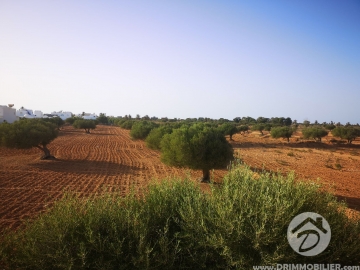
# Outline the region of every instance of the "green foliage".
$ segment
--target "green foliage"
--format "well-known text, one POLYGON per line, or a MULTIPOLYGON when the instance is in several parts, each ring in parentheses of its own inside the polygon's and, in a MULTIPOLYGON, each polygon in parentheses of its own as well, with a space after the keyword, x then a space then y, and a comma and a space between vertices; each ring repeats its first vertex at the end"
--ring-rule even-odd
POLYGON ((251 126, 251 130, 254 131, 260 131, 260 132, 263 136, 263 131, 265 127, 265 125, 263 124, 254 124, 256 125, 251 126))
POLYGON ((273 127, 270 132, 272 137, 275 138, 286 138, 289 143, 290 136, 291 138, 293 131, 290 127, 285 126, 287 127, 273 127))
POLYGON ((153 122, 144 120, 140 120, 142 121, 136 121, 132 126, 130 134, 133 139, 144 139, 147 137, 151 130, 159 126, 153 122))
POLYGON ((349 144, 358 137, 360 137, 360 129, 348 126, 349 127, 343 127, 339 126, 337 127, 331 131, 333 136, 340 137, 341 139, 345 139, 347 140, 349 144))
POLYGON ((83 119, 81 120, 77 120, 73 123, 73 127, 79 129, 84 129, 86 133, 90 133, 90 129, 95 129, 96 127, 96 125, 95 121, 91 120, 87 120, 83 119))
POLYGON ((327 136, 329 132, 324 129, 319 127, 308 127, 303 129, 302 132, 304 139, 309 139, 311 138, 317 140, 321 142, 321 138, 327 136))
POLYGON ((109 120, 105 113, 100 113, 99 117, 97 117, 96 121, 97 119, 98 123, 103 124, 108 124, 109 122, 109 120))
POLYGON ((330 131, 336 128, 337 127, 333 124, 326 124, 324 125, 325 129, 330 130, 330 131))
POLYGON ((71 125, 73 125, 76 120, 82 120, 84 119, 80 117, 76 117, 74 116, 69 118, 68 118, 64 121, 67 123, 71 125))
POLYGON ((203 124, 195 124, 189 127, 184 126, 178 129, 174 129, 172 133, 164 135, 164 136, 161 142, 161 160, 165 163, 171 166, 182 167, 188 167, 194 169, 202 169, 204 176, 203 181, 209 181, 209 170, 214 169, 223 168, 227 166, 229 162, 233 157, 233 150, 231 146, 220 131, 216 129, 208 127, 203 124))
POLYGON ((304 122, 303 120, 303 124, 306 128, 307 127, 310 125, 310 121, 306 120, 304 122))
POLYGON ((121 121, 120 127, 128 130, 131 130, 134 123, 134 121, 132 120, 126 120, 122 122, 121 121))
POLYGON ((45 122, 49 122, 54 124, 59 130, 65 123, 66 122, 59 117, 53 117, 51 118, 43 118, 41 119, 45 122))
POLYGON ((258 117, 256 120, 257 123, 260 124, 264 124, 269 122, 271 120, 268 118, 262 117, 258 117))
POLYGON ((283 177, 279 174, 259 173, 255 182, 253 172, 243 167, 233 167, 224 180, 221 186, 213 187, 211 194, 203 193, 193 181, 174 179, 150 185, 147 191, 140 200, 133 194, 123 197, 116 194, 106 194, 96 198, 86 199, 68 195, 58 202, 48 211, 42 214, 36 220, 27 223, 17 231, 4 231, 0 237, 0 265, 7 269, 251 269, 255 265, 273 265, 292 262, 301 263, 336 263, 346 265, 358 265, 360 261, 360 225, 358 220, 347 218, 345 205, 340 203, 333 195, 321 191, 319 185, 295 181, 293 173, 283 177), (315 212, 323 216, 331 226, 331 240, 327 249, 315 257, 299 255, 291 249, 287 241, 286 234, 289 223, 294 217, 303 212, 315 212))
POLYGON ((146 146, 152 149, 160 150, 161 148, 160 144, 162 139, 165 134, 169 134, 171 133, 173 129, 171 126, 167 125, 152 129, 146 138, 146 146))
POLYGON ((224 135, 228 135, 230 136, 230 140, 232 140, 232 135, 236 134, 238 131, 235 125, 230 123, 225 123, 223 124, 218 127, 219 131, 223 133, 224 135))
POLYGON ((0 145, 11 148, 26 149, 36 147, 44 151, 43 159, 51 157, 50 152, 47 148, 47 145, 55 139, 58 135, 57 126, 52 123, 45 121, 41 119, 22 119, 24 120, 13 122, 15 123, 9 124, 5 123, 0 125, 0 145))
POLYGON ((245 132, 248 132, 249 128, 250 127, 246 125, 242 125, 237 128, 239 130, 237 131, 241 133, 239 134, 245 134, 245 132))

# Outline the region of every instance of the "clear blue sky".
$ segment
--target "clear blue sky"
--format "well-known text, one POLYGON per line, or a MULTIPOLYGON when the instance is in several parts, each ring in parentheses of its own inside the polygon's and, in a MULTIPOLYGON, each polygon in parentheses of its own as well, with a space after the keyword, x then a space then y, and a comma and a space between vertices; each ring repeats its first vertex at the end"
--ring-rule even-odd
POLYGON ((46 112, 64 110, 76 113, 86 112, 105 113, 112 115, 136 114, 172 118, 203 117, 232 119, 238 116, 290 117, 299 121, 310 120, 360 123, 360 0, 352 0, 234 1, 154 1, 150 0, 138 1, 70 1, 0 0, 0 104, 14 103, 17 108, 21 106, 46 112))

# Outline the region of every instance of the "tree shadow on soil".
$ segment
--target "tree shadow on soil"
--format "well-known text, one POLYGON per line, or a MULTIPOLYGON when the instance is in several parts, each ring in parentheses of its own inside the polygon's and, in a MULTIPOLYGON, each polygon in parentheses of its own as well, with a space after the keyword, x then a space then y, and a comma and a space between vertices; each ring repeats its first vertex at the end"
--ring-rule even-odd
POLYGON ((107 175, 112 176, 124 174, 133 174, 140 169, 134 166, 132 166, 110 162, 102 161, 76 160, 72 160, 56 159, 51 161, 32 164, 31 166, 38 168, 45 171, 50 171, 66 173, 86 174, 95 175, 107 175))
POLYGON ((336 195, 339 201, 345 201, 347 204, 349 209, 350 208, 360 212, 360 198, 336 195))

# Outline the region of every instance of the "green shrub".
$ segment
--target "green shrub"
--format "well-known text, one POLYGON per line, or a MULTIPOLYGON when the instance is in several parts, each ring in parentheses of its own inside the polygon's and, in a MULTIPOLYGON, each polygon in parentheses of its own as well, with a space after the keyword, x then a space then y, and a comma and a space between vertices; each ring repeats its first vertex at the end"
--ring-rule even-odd
POLYGON ((360 130, 359 128, 347 127, 337 127, 331 131, 333 135, 334 136, 339 137, 342 139, 346 139, 349 144, 358 137, 360 137, 360 130))
POLYGON ((84 119, 80 120, 76 120, 73 124, 73 127, 79 129, 84 129, 86 133, 90 133, 90 129, 95 129, 96 127, 96 122, 92 120, 89 120, 84 119))
POLYGON ((324 129, 319 127, 310 127, 308 128, 304 128, 302 131, 302 132, 304 139, 314 139, 321 142, 321 138, 327 136, 329 132, 324 129))
POLYGON ((0 146, 4 146, 9 148, 22 149, 29 149, 34 147, 42 150, 44 154, 40 159, 51 159, 55 157, 50 154, 50 150, 46 147, 58 136, 58 127, 54 124, 48 121, 45 121, 41 119, 22 119, 11 124, 7 123, 2 123, 0 127, 0 146))
POLYGON ((216 169, 225 168, 233 158, 233 151, 232 146, 228 143, 223 134, 217 129, 209 127, 203 124, 195 124, 191 126, 184 126, 178 129, 174 129, 171 134, 166 134, 161 141, 161 160, 168 165, 178 167, 185 167, 195 169, 203 170, 203 181, 206 182, 210 181, 210 169, 216 169))
POLYGON ((232 140, 232 136, 238 132, 238 130, 234 124, 226 123, 223 124, 218 127, 219 132, 220 131, 221 132, 225 135, 229 135, 230 139, 231 140, 232 140))
POLYGON ((295 181, 293 173, 283 177, 279 174, 259 173, 255 181, 253 171, 240 166, 234 166, 225 178, 222 185, 213 187, 211 194, 203 193, 195 183, 189 180, 168 180, 150 185, 140 200, 133 192, 125 197, 107 194, 91 199, 83 199, 73 196, 66 196, 58 202, 48 212, 41 214, 36 220, 27 223, 17 231, 4 231, 0 237, 2 242, 0 246, 0 265, 10 269, 98 269, 251 269, 255 265, 274 265, 278 263, 337 263, 349 265, 360 264, 360 226, 359 221, 347 218, 345 206, 337 201, 333 195, 323 192, 317 184, 295 181), (292 250, 287 241, 286 234, 289 223, 297 215, 304 212, 315 212, 323 216, 331 226, 331 242, 325 251, 314 257, 301 256, 292 250))
POLYGON ((171 126, 167 125, 166 126, 162 126, 157 128, 152 129, 146 138, 146 144, 148 148, 159 150, 161 149, 160 144, 162 139, 165 134, 170 134, 172 131, 173 130, 171 126))
POLYGON ((132 125, 134 124, 134 120, 127 120, 123 122, 120 124, 120 127, 125 129, 130 130, 132 129, 132 125))
POLYGON ((337 127, 333 124, 326 124, 324 125, 325 129, 330 130, 330 131, 336 128, 337 127))
POLYGON ((245 125, 242 125, 237 128, 239 130, 237 131, 241 133, 240 134, 244 135, 246 131, 248 134, 249 126, 245 125))
POLYGON ((251 128, 252 131, 259 131, 263 136, 263 131, 265 128, 265 124, 254 124, 256 125, 252 125, 251 128))
POLYGON ((272 137, 275 138, 286 138, 289 143, 290 136, 291 138, 293 131, 293 129, 287 126, 283 127, 273 127, 270 132, 272 137))
POLYGON ((148 121, 144 120, 140 120, 142 121, 136 121, 132 126, 130 134, 133 139, 145 139, 148 135, 152 129, 156 128, 158 125, 153 122, 148 121))

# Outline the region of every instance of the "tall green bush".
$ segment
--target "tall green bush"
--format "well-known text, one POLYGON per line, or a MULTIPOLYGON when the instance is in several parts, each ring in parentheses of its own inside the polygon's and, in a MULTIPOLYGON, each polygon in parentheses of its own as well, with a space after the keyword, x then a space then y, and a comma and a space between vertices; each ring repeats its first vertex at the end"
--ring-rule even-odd
POLYGON ((322 137, 324 137, 328 135, 328 131, 325 130, 325 129, 318 127, 310 127, 302 129, 302 132, 304 139, 313 139, 321 142, 322 137))
POLYGON ((232 146, 228 143, 223 134, 217 129, 209 127, 203 124, 195 124, 189 127, 185 126, 178 129, 174 129, 172 133, 164 136, 161 142, 161 160, 168 165, 179 167, 186 167, 194 169, 199 169, 203 171, 203 182, 210 182, 210 170, 213 169, 223 168, 227 166, 229 162, 233 157, 233 151, 232 146))
POLYGON ((16 231, 4 231, 0 236, 0 265, 7 269, 198 269, 250 269, 257 265, 273 265, 284 263, 336 263, 346 265, 358 265, 360 261, 360 220, 349 219, 346 214, 346 207, 332 195, 323 191, 319 185, 312 183, 295 181, 293 173, 283 177, 279 174, 259 173, 256 180, 252 171, 241 166, 232 168, 220 186, 213 187, 211 193, 203 193, 197 184, 189 180, 172 179, 152 184, 139 200, 134 192, 124 197, 112 193, 89 199, 72 196, 66 196, 32 222, 27 223, 16 231), (301 256, 292 250, 286 239, 288 225, 293 218, 302 212, 314 212, 323 216, 331 226, 331 242, 325 251, 314 257, 301 256))
POLYGON ((288 142, 293 133, 293 129, 287 126, 283 127, 273 127, 270 132, 272 137, 275 138, 286 138, 288 142))
POLYGON ((130 134, 133 139, 145 139, 152 129, 156 128, 158 125, 155 123, 150 121, 142 120, 140 121, 135 121, 131 128, 131 130, 130 134))
POLYGON ((358 137, 360 137, 360 130, 359 128, 349 127, 344 127, 338 126, 340 127, 337 127, 331 131, 333 135, 334 136, 339 137, 342 139, 346 139, 349 144, 351 144, 353 140, 354 140, 358 137))
POLYGON ((151 148, 152 149, 159 150, 161 149, 161 145, 160 144, 162 139, 165 134, 169 134, 171 133, 173 129, 170 125, 165 125, 167 126, 163 126, 156 128, 152 129, 148 135, 145 140, 146 142, 147 147, 151 148))

